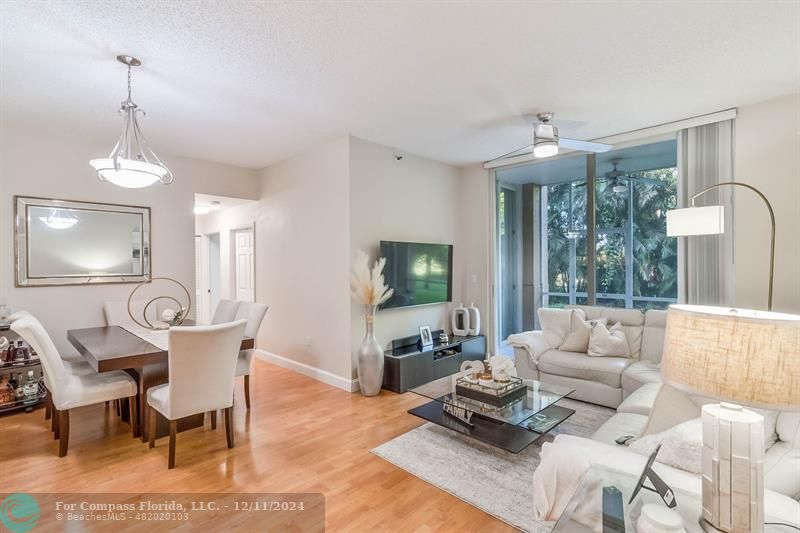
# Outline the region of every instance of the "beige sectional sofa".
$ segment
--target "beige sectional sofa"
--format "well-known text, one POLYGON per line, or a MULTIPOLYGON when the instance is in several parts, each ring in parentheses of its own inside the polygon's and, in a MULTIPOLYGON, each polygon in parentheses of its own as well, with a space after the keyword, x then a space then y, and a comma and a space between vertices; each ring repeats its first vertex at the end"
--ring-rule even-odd
MULTIPOLYGON (((609 323, 621 322, 632 353, 630 358, 594 357, 584 353, 565 352, 549 346, 542 331, 528 332, 518 336, 514 349, 517 371, 520 376, 568 386, 576 389, 571 398, 616 408, 616 414, 596 431, 590 439, 567 435, 558 435, 552 443, 543 445, 539 469, 547 474, 534 476, 534 494, 550 494, 554 485, 570 494, 579 479, 571 462, 576 455, 587 458, 590 463, 636 474, 640 473, 646 457, 614 442, 617 438, 630 435, 638 438, 644 434, 659 391, 662 386, 659 369, 666 323, 666 311, 649 311, 645 313, 635 310, 573 306, 584 311, 587 319, 607 318, 609 323)), ((766 495, 765 502, 767 515, 780 521, 800 525, 800 413, 756 410, 765 416, 765 444, 764 467, 766 495)), ((669 484, 700 495, 700 476, 658 463, 656 468, 669 484)), ((556 520, 561 510, 551 502, 535 502, 537 519, 556 520)), ((691 396, 699 411, 701 405, 714 400, 698 396, 691 396)))
POLYGON ((660 382, 659 365, 661 358, 666 321, 666 311, 654 310, 643 313, 639 310, 584 306, 566 306, 570 309, 581 309, 589 321, 605 317, 609 325, 619 322, 622 326, 630 348, 631 356, 627 358, 615 357, 592 357, 585 353, 568 352, 549 345, 542 331, 526 332, 513 338, 524 339, 514 345, 515 361, 519 377, 537 379, 550 384, 567 386, 576 389, 570 397, 575 399, 615 408, 632 392, 645 383, 660 382))

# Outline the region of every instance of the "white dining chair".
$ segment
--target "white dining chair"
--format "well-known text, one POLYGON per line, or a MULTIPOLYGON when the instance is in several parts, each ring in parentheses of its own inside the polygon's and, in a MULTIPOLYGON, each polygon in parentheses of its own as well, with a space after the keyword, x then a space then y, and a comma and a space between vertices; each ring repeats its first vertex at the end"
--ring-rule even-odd
MULTIPOLYGON (((236 314, 236 319, 243 319, 247 320, 247 324, 244 335, 255 339, 269 307, 265 304, 246 302, 241 302, 236 314)), ((244 388, 246 409, 250 409, 250 376, 252 359, 255 349, 246 349, 239 352, 236 369, 236 377, 244 376, 244 388)))
POLYGON ((221 299, 216 308, 212 320, 212 324, 220 324, 236 320, 236 314, 240 305, 240 301, 233 300, 221 299))
MULTIPOLYGON (((60 354, 61 358, 72 366, 72 371, 83 372, 93 371, 90 365, 78 354, 60 354)), ((12 323, 21 318, 28 317, 32 317, 38 321, 36 317, 26 310, 20 310, 9 316, 9 322, 12 323)))
MULTIPOLYGON (((104 317, 108 326, 119 326, 124 327, 141 328, 133 320, 128 311, 128 302, 127 301, 106 301, 103 305, 104 317)), ((143 322, 144 310, 147 303, 145 300, 131 300, 131 311, 139 322, 143 322)), ((158 320, 157 315, 156 305, 152 305, 148 310, 148 317, 151 321, 158 320)))
POLYGON ((236 364, 247 321, 239 320, 218 325, 170 328, 168 346, 168 365, 169 383, 150 388, 147 392, 147 404, 149 408, 149 447, 154 448, 157 429, 157 412, 169 420, 169 451, 168 468, 175 468, 177 419, 220 409, 224 409, 227 442, 229 449, 234 447, 232 404, 236 364))
MULTIPOLYGON (((59 354, 64 363, 65 369, 69 372, 75 374, 90 374, 95 372, 91 365, 78 354, 59 354)), ((36 321, 44 331, 44 327, 38 319, 28 311, 22 310, 9 316, 9 322, 12 324, 22 318, 29 318, 36 321)), ((50 420, 52 416, 53 405, 52 404, 52 394, 48 394, 45 405, 45 420, 50 420)), ((55 432, 55 421, 51 426, 55 432)), ((43 365, 43 374, 45 372, 43 365)))
POLYGON ((129 399, 130 407, 130 422, 135 437, 138 422, 136 405, 137 385, 134 379, 123 371, 116 371, 100 373, 76 374, 68 371, 66 366, 52 340, 39 322, 29 315, 20 319, 11 324, 11 329, 25 340, 38 353, 44 372, 45 384, 52 398, 56 437, 59 441, 58 456, 62 457, 67 454, 69 437, 69 413, 71 409, 113 400, 129 399))

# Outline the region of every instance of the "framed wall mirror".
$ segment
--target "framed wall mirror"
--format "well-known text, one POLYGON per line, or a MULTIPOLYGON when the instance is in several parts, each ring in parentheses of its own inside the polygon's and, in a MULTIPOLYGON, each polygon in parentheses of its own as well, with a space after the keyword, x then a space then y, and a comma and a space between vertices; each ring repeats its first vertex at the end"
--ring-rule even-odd
POLYGON ((15 282, 17 287, 111 283, 137 283, 151 279, 150 254, 150 208, 121 205, 15 196, 15 282))

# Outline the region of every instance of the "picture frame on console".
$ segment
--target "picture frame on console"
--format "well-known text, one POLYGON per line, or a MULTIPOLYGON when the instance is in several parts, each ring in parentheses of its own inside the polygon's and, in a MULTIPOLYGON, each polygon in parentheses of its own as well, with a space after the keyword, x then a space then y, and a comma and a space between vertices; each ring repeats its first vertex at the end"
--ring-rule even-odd
POLYGON ((431 331, 430 326, 419 326, 420 338, 420 344, 423 348, 425 347, 429 347, 433 345, 433 340, 431 331))

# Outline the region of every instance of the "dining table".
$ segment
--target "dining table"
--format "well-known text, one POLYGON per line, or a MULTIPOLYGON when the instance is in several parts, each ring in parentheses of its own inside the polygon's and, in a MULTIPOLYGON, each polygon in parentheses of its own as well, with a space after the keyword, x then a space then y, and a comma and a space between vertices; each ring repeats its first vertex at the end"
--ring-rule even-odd
MULTIPOLYGON (((149 388, 169 382, 168 361, 168 351, 164 342, 154 340, 158 332, 152 332, 143 328, 125 327, 112 325, 68 330, 67 337, 69 341, 96 372, 101 373, 122 370, 126 372, 136 380, 138 391, 137 397, 138 407, 138 428, 134 428, 134 436, 139 437, 146 442, 149 438, 147 392, 149 388)), ((184 431, 202 426, 204 422, 204 413, 178 419, 177 430, 184 431)), ((169 424, 165 417, 158 415, 156 437, 169 435, 169 424)), ((243 337, 240 350, 253 349, 256 342, 252 337, 243 337)), ((182 326, 195 326, 193 321, 185 320, 182 326)))

